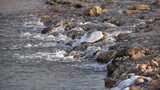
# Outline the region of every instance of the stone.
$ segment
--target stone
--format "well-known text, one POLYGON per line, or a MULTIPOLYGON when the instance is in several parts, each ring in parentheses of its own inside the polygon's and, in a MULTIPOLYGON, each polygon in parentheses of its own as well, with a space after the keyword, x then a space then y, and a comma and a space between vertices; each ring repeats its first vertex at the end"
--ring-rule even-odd
POLYGON ((104 13, 105 11, 105 10, 101 8, 103 7, 98 6, 94 6, 88 10, 88 15, 91 16, 98 16, 104 13))
POLYGON ((108 78, 106 79, 105 80, 105 87, 109 88, 113 87, 116 83, 116 81, 114 79, 108 78))
POLYGON ((84 6, 82 4, 78 3, 73 6, 76 8, 82 8, 84 6))
POLYGON ((155 4, 156 3, 158 5, 160 5, 160 0, 156 0, 155 4))
POLYGON ((146 64, 139 64, 138 67, 140 71, 144 72, 148 71, 147 70, 148 65, 146 64))
POLYGON ((130 59, 137 60, 145 56, 145 53, 143 49, 139 48, 131 48, 129 49, 128 50, 128 55, 132 58, 130 59))
POLYGON ((41 17, 41 21, 44 22, 48 22, 50 20, 50 16, 46 15, 42 16, 41 17))
POLYGON ((123 12, 129 16, 131 16, 140 12, 137 10, 125 10, 127 11, 123 12))
POLYGON ((74 28, 66 32, 67 36, 68 36, 73 39, 77 39, 81 37, 84 33, 84 30, 82 28, 78 27, 74 28))
POLYGON ((80 42, 82 43, 83 42, 90 43, 94 43, 102 39, 103 39, 104 35, 103 36, 103 32, 99 31, 95 31, 91 32, 85 33, 85 35, 81 37, 80 42))
POLYGON ((101 51, 97 53, 96 57, 96 61, 100 63, 107 63, 116 57, 117 51, 113 51, 115 50, 111 51, 101 51))
POLYGON ((140 85, 144 83, 145 81, 143 77, 140 77, 136 79, 135 82, 136 85, 140 85))
POLYGON ((132 10, 145 11, 150 10, 150 6, 146 4, 137 4, 135 5, 134 5, 128 8, 128 10, 132 10))
POLYGON ((150 6, 145 4, 139 4, 131 6, 128 8, 129 9, 124 12, 129 16, 132 16, 133 15, 141 12, 145 12, 149 10, 150 10, 150 6))
POLYGON ((85 56, 91 58, 93 58, 98 51, 102 49, 99 47, 93 46, 89 46, 85 51, 85 56))
POLYGON ((50 27, 46 27, 48 28, 44 28, 41 32, 41 34, 45 34, 50 33, 52 32, 52 28, 50 27))
POLYGON ((160 80, 153 80, 149 81, 147 86, 147 90, 160 90, 160 80))
POLYGON ((130 89, 128 90, 144 90, 139 86, 134 86, 130 87, 130 89))
POLYGON ((127 40, 129 38, 129 34, 127 33, 120 33, 116 38, 117 41, 127 40))
POLYGON ((79 54, 81 53, 77 51, 73 51, 69 53, 69 56, 73 56, 74 59, 79 59, 81 55, 79 54))

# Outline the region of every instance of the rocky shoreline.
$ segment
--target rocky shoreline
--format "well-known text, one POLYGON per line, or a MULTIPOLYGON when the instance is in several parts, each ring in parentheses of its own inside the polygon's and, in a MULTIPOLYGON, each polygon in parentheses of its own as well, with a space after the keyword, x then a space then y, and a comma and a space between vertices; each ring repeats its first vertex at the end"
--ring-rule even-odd
POLYGON ((105 63, 107 68, 107 75, 105 80, 105 84, 107 88, 111 88, 111 90, 160 90, 160 29, 160 0, 138 0, 134 1, 130 0, 77 0, 48 0, 46 3, 50 12, 48 15, 41 16, 41 20, 45 23, 46 27, 40 32, 43 34, 47 34, 53 36, 59 36, 59 43, 65 45, 66 50, 67 52, 66 56, 71 57, 77 60, 82 59, 94 60, 100 63, 105 63))

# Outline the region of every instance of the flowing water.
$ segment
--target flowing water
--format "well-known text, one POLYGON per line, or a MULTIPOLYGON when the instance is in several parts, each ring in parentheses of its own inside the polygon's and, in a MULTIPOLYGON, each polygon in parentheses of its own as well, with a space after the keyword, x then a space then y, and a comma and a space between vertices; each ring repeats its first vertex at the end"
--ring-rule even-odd
MULTIPOLYGON (((41 30, 45 27, 41 21, 40 23, 38 16, 36 16, 35 12, 42 12, 46 9, 43 4, 45 2, 42 0, 1 0, 0 3, 0 90, 105 90, 104 81, 105 73, 103 69, 106 66, 102 65, 98 65, 97 63, 85 61, 82 60, 83 62, 70 59, 65 56, 65 47, 58 43, 58 38, 52 36, 42 35, 40 34, 41 30), (96 72, 100 70, 102 72, 96 72)), ((61 35, 59 39, 66 40, 65 36, 61 35)))

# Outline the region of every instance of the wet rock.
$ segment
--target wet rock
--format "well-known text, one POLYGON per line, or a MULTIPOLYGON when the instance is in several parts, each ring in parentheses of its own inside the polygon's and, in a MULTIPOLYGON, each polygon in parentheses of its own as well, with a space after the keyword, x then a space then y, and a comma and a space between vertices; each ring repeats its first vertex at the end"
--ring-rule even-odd
POLYGON ((141 11, 135 10, 127 10, 123 12, 129 16, 131 16, 140 12, 141 11))
POLYGON ((145 12, 149 10, 150 10, 150 6, 145 4, 138 4, 131 6, 128 8, 129 9, 124 12, 129 16, 131 16, 138 13, 145 12))
POLYGON ((45 23, 49 21, 50 20, 50 16, 46 15, 42 16, 41 17, 41 21, 45 23))
POLYGON ((71 4, 71 2, 67 0, 47 0, 46 3, 46 4, 50 5, 63 4, 69 4, 67 5, 71 4))
POLYGON ((147 64, 141 64, 139 65, 138 63, 138 66, 139 70, 143 72, 147 72, 148 66, 147 64))
POLYGON ((97 62, 103 63, 107 63, 116 57, 117 51, 101 51, 97 53, 96 58, 97 62))
POLYGON ((67 33, 67 36, 71 37, 73 39, 78 39, 79 38, 85 33, 83 29, 79 27, 75 27, 77 28, 74 28, 70 30, 69 30, 65 33, 67 33))
POLYGON ((87 11, 89 16, 98 16, 104 13, 105 12, 107 11, 101 8, 103 7, 97 6, 95 6, 93 7, 87 11))
POLYGON ((137 4, 132 6, 131 5, 128 9, 128 10, 132 10, 145 11, 150 10, 150 6, 145 4, 137 4))
POLYGON ((147 89, 150 90, 160 90, 160 80, 152 80, 151 81, 150 80, 148 84, 147 87, 148 85, 147 89))
POLYGON ((131 86, 129 90, 142 90, 144 89, 139 86, 132 86, 132 88, 131 86))
POLYGON ((84 6, 82 4, 78 3, 73 6, 76 8, 82 8, 84 6))
POLYGON ((73 50, 78 50, 85 51, 88 47, 90 44, 86 43, 80 43, 77 45, 73 46, 73 50))
POLYGON ((80 42, 82 43, 83 42, 90 43, 94 43, 102 39, 103 39, 104 35, 103 36, 103 32, 99 31, 92 31, 94 32, 89 32, 85 34, 85 35, 81 37, 80 42))
POLYGON ((156 0, 155 4, 156 3, 158 5, 160 5, 160 0, 156 0))
POLYGON ((127 40, 129 38, 129 34, 127 33, 120 33, 116 38, 117 41, 127 40))
POLYGON ((128 55, 132 58, 130 59, 137 60, 145 56, 145 53, 143 49, 139 48, 130 48, 128 51, 128 55))
MULTIPOLYGON (((117 86, 112 88, 111 90, 143 90, 144 86, 143 88, 143 85, 135 85, 136 80, 137 80, 141 78, 145 79, 144 80, 145 83, 146 82, 151 81, 152 79, 148 77, 134 75, 130 75, 132 76, 126 79, 121 79, 117 86)), ((141 83, 143 80, 139 80, 141 83)), ((144 90, 146 90, 145 88, 144 90)), ((125 78, 126 78, 126 77, 125 76, 125 78)), ((147 84, 148 83, 146 83, 146 84, 147 84)))
MULTIPOLYGON (((50 5, 54 5, 56 3, 52 0, 47 0, 45 3, 45 4, 50 5)), ((56 1, 57 0, 55 0, 55 1, 56 1)))
POLYGON ((101 48, 99 47, 94 46, 90 46, 86 49, 88 50, 85 50, 85 56, 89 58, 93 58, 97 52, 101 50, 101 48))
POLYGON ((52 28, 50 27, 46 27, 48 28, 44 28, 41 32, 41 34, 45 34, 50 33, 52 32, 52 28))
POLYGON ((105 80, 105 86, 109 88, 113 87, 116 83, 116 81, 114 79, 108 78, 105 80))
POLYGON ((69 53, 69 56, 73 56, 74 59, 79 59, 80 57, 81 56, 79 51, 73 51, 69 53))
POLYGON ((140 77, 136 79, 135 82, 136 85, 140 85, 144 83, 145 81, 143 77, 140 77))

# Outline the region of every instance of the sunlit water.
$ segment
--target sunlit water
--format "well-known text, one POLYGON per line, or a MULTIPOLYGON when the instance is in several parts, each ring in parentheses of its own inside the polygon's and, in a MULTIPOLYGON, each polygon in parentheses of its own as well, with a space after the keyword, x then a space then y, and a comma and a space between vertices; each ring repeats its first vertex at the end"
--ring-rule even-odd
MULTIPOLYGON (((0 18, 0 90, 105 90, 104 84, 105 72, 105 65, 101 65, 96 63, 92 61, 79 60, 75 60, 71 57, 65 57, 66 52, 65 47, 62 43, 56 43, 59 41, 64 41, 70 39, 62 35, 58 35, 59 38, 53 36, 43 35, 40 34, 41 30, 45 27, 42 22, 40 22, 38 17, 32 14, 28 14, 18 13, 20 11, 24 9, 32 10, 34 8, 42 4, 35 4, 36 6, 29 8, 21 8, 26 1, 22 0, 22 4, 18 6, 12 10, 10 6, 4 7, 6 6, 0 8, 0 13, 1 11, 0 18)), ((29 3, 33 2, 32 4, 40 0, 29 0, 29 3)), ((21 3, 20 0, 17 0, 18 3, 21 3)))

